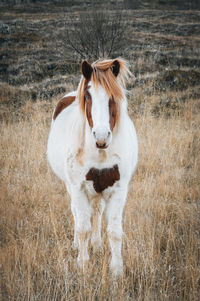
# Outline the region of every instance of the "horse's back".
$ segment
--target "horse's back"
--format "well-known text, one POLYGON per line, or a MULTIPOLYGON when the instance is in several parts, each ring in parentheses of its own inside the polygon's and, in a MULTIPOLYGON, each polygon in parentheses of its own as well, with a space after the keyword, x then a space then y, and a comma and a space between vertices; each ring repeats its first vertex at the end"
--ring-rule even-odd
POLYGON ((58 103, 54 111, 53 118, 54 121, 60 113, 65 109, 68 107, 75 101, 76 97, 77 96, 71 95, 67 95, 63 97, 58 103))

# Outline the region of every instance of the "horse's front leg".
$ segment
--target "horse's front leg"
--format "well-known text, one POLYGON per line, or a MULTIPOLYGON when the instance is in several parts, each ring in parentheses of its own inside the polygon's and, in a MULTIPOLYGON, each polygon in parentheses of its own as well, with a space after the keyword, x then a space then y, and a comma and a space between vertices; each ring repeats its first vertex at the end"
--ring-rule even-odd
POLYGON ((74 238, 74 242, 75 246, 78 246, 78 252, 79 250, 78 259, 78 265, 83 268, 89 259, 88 250, 88 241, 90 237, 91 233, 91 221, 92 208, 88 201, 87 197, 84 192, 85 191, 80 190, 76 187, 74 187, 71 191, 71 202, 72 212, 74 217, 75 225, 74 238))
POLYGON ((117 276, 121 274, 123 270, 123 264, 121 252, 122 240, 122 232, 123 234, 122 225, 122 219, 123 209, 126 201, 127 193, 127 188, 123 188, 125 189, 116 190, 116 192, 112 194, 111 198, 108 202, 106 210, 107 228, 108 237, 111 250, 111 257, 110 268, 112 272, 115 276, 117 276))
POLYGON ((101 229, 101 224, 102 216, 105 206, 105 202, 103 199, 97 198, 96 202, 94 199, 93 208, 94 209, 93 216, 92 232, 91 237, 91 243, 93 247, 94 251, 96 251, 101 250, 102 246, 101 229))

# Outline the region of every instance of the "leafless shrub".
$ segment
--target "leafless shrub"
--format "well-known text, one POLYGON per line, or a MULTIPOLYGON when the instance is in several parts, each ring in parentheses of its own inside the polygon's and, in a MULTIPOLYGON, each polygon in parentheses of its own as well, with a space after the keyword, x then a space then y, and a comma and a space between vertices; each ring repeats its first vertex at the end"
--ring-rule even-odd
POLYGON ((97 11, 93 10, 86 13, 80 13, 78 19, 79 20, 72 20, 70 24, 67 24, 66 36, 66 40, 67 44, 70 48, 72 50, 71 55, 74 58, 82 59, 84 58, 97 59, 100 57, 109 57, 115 54, 122 46, 124 42, 125 23, 122 17, 122 13, 114 13, 103 11, 97 11))

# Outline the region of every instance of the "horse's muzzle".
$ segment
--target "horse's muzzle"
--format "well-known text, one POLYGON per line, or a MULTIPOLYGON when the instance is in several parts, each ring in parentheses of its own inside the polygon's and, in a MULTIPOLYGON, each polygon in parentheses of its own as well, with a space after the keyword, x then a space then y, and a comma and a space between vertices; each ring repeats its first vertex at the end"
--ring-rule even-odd
POLYGON ((108 147, 108 144, 107 146, 105 142, 96 142, 96 147, 100 149, 104 149, 108 147))
POLYGON ((106 149, 109 145, 112 139, 112 134, 110 130, 108 128, 104 127, 100 128, 100 127, 92 130, 93 136, 95 140, 96 147, 99 149, 106 149))

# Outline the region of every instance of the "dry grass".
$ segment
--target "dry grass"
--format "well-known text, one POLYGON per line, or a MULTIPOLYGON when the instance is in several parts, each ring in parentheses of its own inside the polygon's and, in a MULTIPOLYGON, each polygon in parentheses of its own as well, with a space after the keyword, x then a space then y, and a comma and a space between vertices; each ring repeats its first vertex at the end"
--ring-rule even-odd
POLYGON ((48 105, 48 112, 45 104, 39 102, 34 104, 28 103, 23 109, 27 117, 18 122, 6 120, 1 123, 1 200, 0 204, 1 216, 1 248, 0 252, 1 266, 1 300, 145 300, 198 300, 198 281, 199 203, 199 151, 200 147, 199 130, 199 121, 194 102, 187 103, 182 114, 171 115, 168 119, 161 115, 157 118, 152 117, 150 105, 144 105, 143 113, 134 117, 139 140, 140 152, 138 169, 130 186, 130 191, 124 214, 124 230, 123 247, 124 269, 123 277, 114 282, 108 270, 109 250, 105 233, 103 254, 93 254, 90 249, 91 258, 86 275, 82 275, 76 265, 77 252, 72 249, 73 231, 73 220, 70 209, 69 199, 65 191, 65 187, 54 175, 48 166, 45 153, 50 121, 52 105, 48 105))

